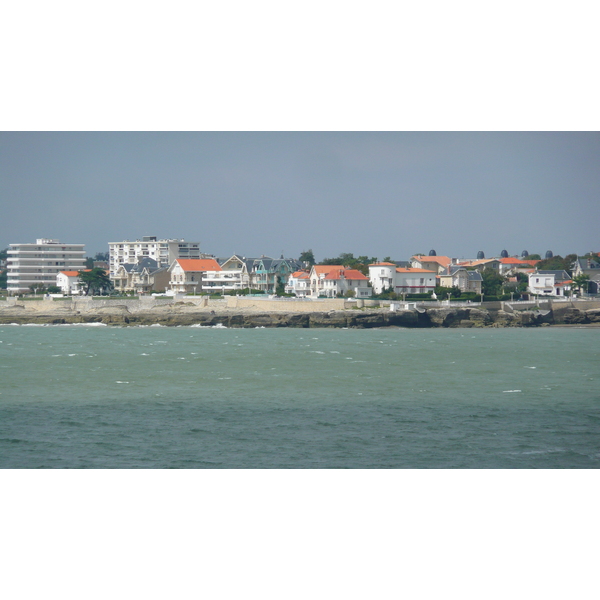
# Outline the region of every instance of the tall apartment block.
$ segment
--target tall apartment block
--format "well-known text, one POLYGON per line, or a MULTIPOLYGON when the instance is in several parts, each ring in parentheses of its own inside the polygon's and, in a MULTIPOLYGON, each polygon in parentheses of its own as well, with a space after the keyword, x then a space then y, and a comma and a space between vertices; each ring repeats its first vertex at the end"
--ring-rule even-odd
POLYGON ((142 258, 152 258, 158 263, 159 267, 168 267, 175 260, 181 258, 202 258, 199 242, 186 242, 182 239, 157 240, 155 236, 145 236, 140 240, 109 243, 109 254, 110 276, 114 277, 120 265, 125 264, 135 264, 142 258))
POLYGON ((56 285, 57 273, 67 270, 76 271, 85 269, 84 244, 66 244, 54 239, 37 239, 36 243, 16 244, 9 244, 7 256, 7 288, 9 293, 14 294, 29 292, 31 285, 41 284, 45 286, 56 285))

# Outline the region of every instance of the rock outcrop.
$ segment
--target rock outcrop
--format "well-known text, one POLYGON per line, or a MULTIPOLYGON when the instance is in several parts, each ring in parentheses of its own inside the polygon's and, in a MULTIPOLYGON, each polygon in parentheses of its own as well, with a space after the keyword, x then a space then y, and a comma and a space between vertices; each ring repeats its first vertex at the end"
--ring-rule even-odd
POLYGON ((197 325, 209 327, 219 326, 249 328, 264 327, 289 327, 368 328, 387 327, 432 328, 533 327, 552 324, 600 324, 600 309, 585 310, 568 306, 561 306, 554 310, 539 310, 515 311, 493 310, 476 307, 436 307, 394 312, 383 309, 335 310, 324 312, 264 312, 240 309, 212 310, 192 304, 178 303, 174 305, 131 311, 127 305, 117 303, 85 311, 66 308, 60 305, 38 307, 25 304, 0 306, 0 323, 35 324, 100 323, 111 325, 147 325, 184 326, 197 325))

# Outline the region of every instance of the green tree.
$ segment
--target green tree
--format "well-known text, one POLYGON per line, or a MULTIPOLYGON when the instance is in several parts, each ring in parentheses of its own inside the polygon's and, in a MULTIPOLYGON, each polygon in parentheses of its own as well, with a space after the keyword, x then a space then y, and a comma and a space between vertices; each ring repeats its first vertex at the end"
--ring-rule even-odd
MULTIPOLYGON (((0 289, 7 289, 7 269, 0 269, 0 289)), ((8 254, 8 248, 0 251, 0 261, 7 260, 8 254)))
POLYGON ((439 300, 444 300, 448 298, 448 293, 452 297, 457 298, 461 296, 462 292, 458 286, 446 287, 441 286, 437 286, 434 291, 439 300))
POLYGON ((588 283, 590 279, 589 275, 583 274, 579 274, 581 275, 574 276, 572 280, 573 282, 572 286, 573 290, 582 291, 586 292, 588 289, 588 283))
POLYGON ((59 294, 63 291, 62 290, 59 286, 54 285, 50 285, 49 287, 48 285, 47 292, 50 294, 59 294))
POLYGON ((40 293, 44 293, 46 290, 46 286, 42 283, 37 283, 29 286, 30 291, 35 294, 40 293))
POLYGON ((506 280, 495 270, 491 268, 485 268, 482 273, 482 290, 484 295, 498 296, 501 292, 501 288, 506 280))
POLYGON ((323 259, 320 264, 325 265, 340 265, 348 267, 351 267, 358 262, 352 253, 342 253, 336 258, 327 258, 323 259))
POLYGON ((285 284, 282 277, 278 276, 276 276, 276 283, 275 294, 278 296, 283 296, 285 293, 285 284))
POLYGON ((309 251, 304 251, 300 254, 299 261, 304 263, 305 262, 309 264, 309 266, 312 266, 316 263, 314 255, 312 249, 307 250, 309 251))
POLYGON ((535 267, 539 270, 565 270, 570 276, 572 273, 573 264, 577 259, 577 254, 570 254, 563 258, 559 255, 558 255, 548 259, 541 260, 535 267))
POLYGON ((108 262, 109 260, 109 252, 99 252, 94 256, 94 260, 100 262, 108 262))
POLYGON ((109 277, 103 269, 99 268, 94 268, 89 271, 79 271, 78 276, 79 281, 83 288, 85 288, 84 295, 89 295, 90 290, 93 293, 106 292, 112 289, 113 285, 109 277))

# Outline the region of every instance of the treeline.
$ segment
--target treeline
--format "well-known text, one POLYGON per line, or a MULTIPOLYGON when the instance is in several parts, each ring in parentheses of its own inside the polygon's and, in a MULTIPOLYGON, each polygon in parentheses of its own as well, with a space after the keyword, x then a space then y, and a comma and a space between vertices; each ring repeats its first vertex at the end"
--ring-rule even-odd
MULTIPOLYGON (((348 268, 357 270, 368 276, 368 265, 379 262, 377 257, 369 257, 365 255, 356 257, 355 258, 353 253, 341 253, 338 257, 332 258, 325 258, 321 261, 317 263, 312 249, 302 252, 298 260, 311 266, 316 265, 342 265, 348 268)), ((384 258, 382 262, 394 262, 389 256, 384 258)))

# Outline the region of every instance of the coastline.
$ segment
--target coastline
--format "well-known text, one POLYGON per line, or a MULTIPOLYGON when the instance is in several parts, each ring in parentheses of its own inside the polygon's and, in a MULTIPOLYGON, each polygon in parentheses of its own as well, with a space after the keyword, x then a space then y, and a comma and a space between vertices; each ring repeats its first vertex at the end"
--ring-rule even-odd
POLYGON ((566 326, 593 327, 600 326, 600 302, 588 302, 577 307, 573 303, 530 308, 534 310, 516 310, 497 302, 491 306, 429 307, 420 306, 404 310, 392 311, 388 308, 373 307, 365 308, 345 308, 342 301, 334 300, 323 303, 272 301, 273 310, 265 310, 269 301, 261 300, 259 304, 248 302, 241 305, 234 299, 229 302, 200 300, 171 300, 159 303, 133 300, 103 300, 81 299, 70 301, 17 301, 0 303, 0 324, 103 324, 113 326, 160 325, 167 326, 218 326, 248 328, 263 327, 282 327, 311 328, 315 327, 366 328, 396 327, 413 328, 449 327, 454 328, 566 326))

